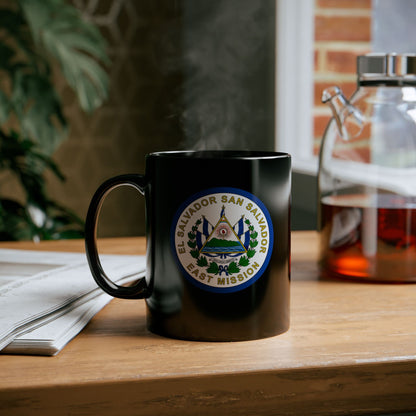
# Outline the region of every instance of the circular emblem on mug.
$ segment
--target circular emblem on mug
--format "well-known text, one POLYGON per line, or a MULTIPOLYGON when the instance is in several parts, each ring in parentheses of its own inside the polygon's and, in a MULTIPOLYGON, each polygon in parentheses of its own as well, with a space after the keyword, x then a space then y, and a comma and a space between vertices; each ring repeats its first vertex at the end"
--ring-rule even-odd
POLYGON ((176 214, 172 224, 171 237, 172 246, 180 266, 186 278, 198 287, 212 292, 227 293, 241 290, 251 285, 260 278, 269 263, 274 241, 273 228, 269 212, 263 203, 256 197, 250 193, 239 189, 226 187, 208 189, 194 195, 182 204, 176 214))

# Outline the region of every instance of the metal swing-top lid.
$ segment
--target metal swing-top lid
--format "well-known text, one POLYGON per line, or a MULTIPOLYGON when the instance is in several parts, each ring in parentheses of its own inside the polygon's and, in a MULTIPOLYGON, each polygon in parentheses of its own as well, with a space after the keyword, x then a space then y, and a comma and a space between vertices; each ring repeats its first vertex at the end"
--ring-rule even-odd
POLYGON ((360 56, 357 59, 357 71, 358 79, 360 84, 375 83, 397 84, 416 83, 416 54, 397 54, 393 53, 389 54, 373 53, 360 56))

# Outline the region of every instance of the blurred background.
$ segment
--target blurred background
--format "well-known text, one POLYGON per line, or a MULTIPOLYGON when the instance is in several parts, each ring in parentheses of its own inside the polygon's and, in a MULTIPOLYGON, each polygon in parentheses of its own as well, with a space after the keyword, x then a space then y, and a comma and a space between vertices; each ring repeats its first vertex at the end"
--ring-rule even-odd
MULTIPOLYGON (((53 73, 53 83, 62 100, 62 109, 68 123, 68 137, 52 152, 53 159, 66 178, 64 183, 51 172, 46 172, 46 187, 51 197, 84 220, 93 191, 108 177, 124 173, 144 173, 144 155, 153 151, 187 149, 244 149, 289 151, 294 161, 292 229, 316 229, 316 188, 317 157, 323 132, 330 118, 329 110, 321 104, 321 91, 328 86, 338 84, 348 96, 356 89, 356 56, 370 52, 411 52, 412 44, 404 41, 416 38, 410 35, 415 8, 409 0, 176 0, 73 0, 68 3, 74 6, 83 18, 97 27, 105 40, 109 61, 102 64, 109 78, 108 98, 90 114, 81 109, 75 94, 59 71, 53 73)), ((103 208, 99 231, 100 236, 144 235, 144 201, 133 189, 116 189, 107 199, 103 208)), ((0 171, 0 196, 20 195, 17 182, 8 172, 0 171)), ((0 5, 15 4, 14 0, 1 0, 0 5)))
MULTIPOLYGON (((69 139, 56 151, 55 158, 67 178, 65 184, 50 178, 50 189, 55 197, 84 217, 88 203, 94 191, 104 179, 118 174, 145 172, 144 157, 146 153, 163 150, 187 149, 238 148, 274 150, 275 0, 205 0, 201 1, 187 0, 79 0, 73 2, 82 12, 84 16, 97 24, 107 41, 110 58, 110 92, 108 101, 90 117, 79 109, 71 91, 62 83, 66 112, 71 128, 69 139)), ((144 200, 133 189, 116 189, 104 203, 99 232, 101 236, 144 235, 144 200)))

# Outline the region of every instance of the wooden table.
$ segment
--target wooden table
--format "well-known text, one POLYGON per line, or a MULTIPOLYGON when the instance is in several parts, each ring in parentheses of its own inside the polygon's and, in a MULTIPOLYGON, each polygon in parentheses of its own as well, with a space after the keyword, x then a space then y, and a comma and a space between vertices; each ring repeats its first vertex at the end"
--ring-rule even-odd
MULTIPOLYGON (((286 334, 264 340, 233 343, 186 342, 163 338, 149 333, 145 326, 145 307, 143 301, 114 300, 97 315, 85 329, 55 357, 0 356, 0 415, 174 415, 347 415, 416 411, 416 285, 372 284, 318 280, 317 255, 317 235, 313 232, 294 232, 292 242, 291 328, 286 334)), ((101 246, 102 253, 144 253, 144 238, 103 240, 101 246)), ((80 240, 38 243, 1 243, 0 247, 71 251, 83 251, 83 244, 80 240)))

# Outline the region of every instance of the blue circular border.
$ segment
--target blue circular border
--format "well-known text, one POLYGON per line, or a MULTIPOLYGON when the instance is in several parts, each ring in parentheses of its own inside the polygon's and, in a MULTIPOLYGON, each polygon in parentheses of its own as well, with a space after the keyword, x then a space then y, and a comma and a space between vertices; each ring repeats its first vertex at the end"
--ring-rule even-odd
POLYGON ((173 251, 175 259, 179 267, 188 281, 194 285, 204 290, 215 293, 231 293, 240 291, 255 283, 263 274, 269 263, 273 249, 274 243, 274 230, 270 214, 266 207, 261 200, 254 195, 246 191, 237 188, 229 187, 214 187, 196 193, 188 198, 179 207, 174 216, 171 226, 171 248, 173 251), (175 232, 178 220, 186 207, 198 198, 214 193, 234 193, 245 197, 256 203, 262 210, 266 218, 269 228, 270 235, 269 244, 269 248, 264 262, 260 269, 253 278, 239 285, 225 288, 212 287, 198 281, 188 273, 181 263, 176 251, 175 240, 175 232))

